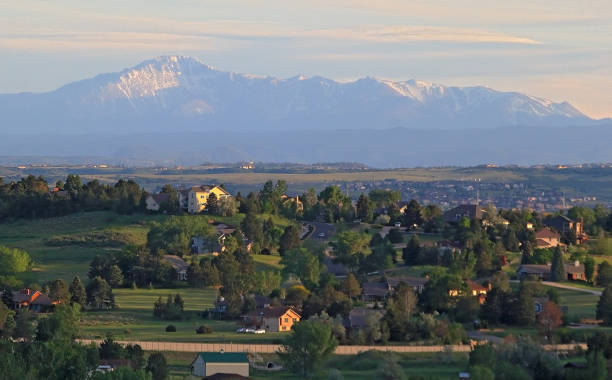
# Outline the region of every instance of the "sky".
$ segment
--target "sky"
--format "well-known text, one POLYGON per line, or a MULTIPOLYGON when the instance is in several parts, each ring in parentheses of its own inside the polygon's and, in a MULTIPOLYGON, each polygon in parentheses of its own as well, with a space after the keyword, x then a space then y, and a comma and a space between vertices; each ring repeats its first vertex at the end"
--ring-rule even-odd
POLYGON ((339 80, 351 80, 366 76, 397 80, 417 79, 441 84, 462 86, 483 85, 499 90, 520 92, 557 101, 568 101, 593 118, 612 117, 612 7, 609 0, 425 0, 172 0, 51 0, 6 0, 0 6, 0 93, 50 91, 64 84, 107 72, 115 72, 160 55, 189 55, 221 70, 272 76, 318 75, 339 80))

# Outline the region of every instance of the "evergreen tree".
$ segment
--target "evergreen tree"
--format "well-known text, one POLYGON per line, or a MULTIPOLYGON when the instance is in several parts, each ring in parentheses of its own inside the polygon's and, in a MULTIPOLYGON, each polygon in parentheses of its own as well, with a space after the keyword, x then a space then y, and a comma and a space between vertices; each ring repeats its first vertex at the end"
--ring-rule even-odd
POLYGON ((603 291, 598 302, 596 311, 596 315, 597 319, 603 320, 603 324, 608 326, 612 326, 612 285, 608 285, 603 291))
POLYGON ((109 283, 111 287, 118 287, 122 285, 123 281, 123 275, 121 269, 116 265, 112 265, 109 270, 109 283))
POLYGON ((557 282, 562 281, 566 278, 566 273, 564 260, 563 253, 558 245, 554 251, 551 267, 550 276, 551 281, 557 282))
POLYGON ((295 225, 291 224, 285 228, 284 232, 279 241, 279 253, 282 257, 286 251, 293 249, 298 248, 300 244, 300 232, 299 228, 295 225))
POLYGON ((357 211, 357 217, 362 221, 368 223, 373 219, 373 208, 372 203, 369 198, 369 197, 364 194, 361 194, 358 200, 356 205, 357 211))
POLYGON ((75 276, 69 288, 69 291, 71 295, 70 301, 71 305, 76 303, 82 306, 86 305, 87 296, 85 288, 78 276, 75 276))
POLYGON ((87 297, 87 304, 96 309, 107 309, 114 308, 114 298, 111 287, 103 278, 99 277, 95 277, 88 285, 86 289, 87 297))
POLYGON ((407 245, 402 252, 402 256, 405 265, 417 265, 419 262, 420 250, 421 252, 420 242, 418 236, 414 233, 407 245))
POLYGON ((523 326, 530 326, 534 324, 536 315, 535 312, 533 297, 533 291, 529 283, 525 281, 523 281, 519 290, 518 297, 514 310, 515 314, 515 320, 518 325, 523 326))
POLYGON ((65 303, 70 301, 71 295, 69 291, 69 287, 63 279, 59 279, 52 282, 49 287, 50 291, 49 290, 49 295, 52 301, 57 301, 61 303, 65 303))
POLYGON ((184 301, 180 294, 181 293, 177 293, 174 298, 173 304, 182 312, 184 311, 184 301))
POLYGON ((210 193, 210 194, 207 199, 206 207, 206 211, 210 214, 213 215, 217 215, 218 213, 218 201, 217 197, 214 193, 210 193))

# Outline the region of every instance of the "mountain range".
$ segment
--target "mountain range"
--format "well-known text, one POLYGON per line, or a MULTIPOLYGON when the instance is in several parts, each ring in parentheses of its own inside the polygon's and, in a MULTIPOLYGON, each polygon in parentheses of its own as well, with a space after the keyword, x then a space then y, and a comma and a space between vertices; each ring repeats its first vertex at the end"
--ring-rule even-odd
MULTIPOLYGON (((365 161, 359 157, 343 157, 342 152, 351 153, 355 144, 363 147, 361 153, 374 156, 379 147, 372 138, 379 132, 386 136, 393 130, 424 138, 420 144, 434 144, 428 139, 454 135, 474 136, 476 145, 483 132, 501 128, 512 136, 513 129, 524 136, 544 127, 549 134, 580 129, 610 129, 610 119, 594 120, 566 102, 559 103, 515 92, 501 92, 485 87, 451 87, 414 80, 392 81, 367 77, 346 83, 325 78, 298 76, 286 79, 235 73, 217 70, 193 58, 181 56, 162 56, 117 73, 103 74, 66 85, 54 91, 43 93, 0 94, 0 121, 5 143, 0 142, 0 149, 11 155, 30 155, 55 153, 62 148, 62 140, 74 142, 72 155, 93 152, 110 157, 132 157, 140 152, 150 160, 172 161, 186 155, 195 160, 217 158, 189 153, 204 149, 226 151, 223 158, 248 159, 271 159, 279 161, 329 161, 324 154, 317 156, 319 143, 331 136, 350 134, 352 147, 345 146, 340 137, 329 156, 339 156, 345 161, 365 161), (291 152, 302 149, 313 152, 313 157, 295 156, 291 152), (168 146, 170 140, 183 141, 174 153, 168 146), (269 146, 269 140, 289 146, 269 146), (279 150, 277 155, 268 153, 269 148, 279 150), (296 147, 300 141, 311 145, 296 147), (191 136, 184 140, 180 136, 191 136)), ((377 165, 400 164, 406 166, 416 163, 400 156, 391 161, 375 159, 377 165)), ((489 161, 495 161, 497 156, 493 153, 489 161)), ((598 154, 606 158, 607 150, 598 154)), ((422 164, 435 161, 418 160, 422 164)), ((445 147, 437 145, 435 151, 445 147)), ((504 141, 498 146, 503 150, 504 141)))

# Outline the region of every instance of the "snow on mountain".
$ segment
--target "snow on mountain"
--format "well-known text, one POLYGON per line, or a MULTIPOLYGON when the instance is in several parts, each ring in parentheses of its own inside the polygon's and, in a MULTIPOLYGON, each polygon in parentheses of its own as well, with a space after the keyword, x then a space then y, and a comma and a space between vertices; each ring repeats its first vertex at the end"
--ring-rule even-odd
POLYGON ((162 56, 117 73, 105 74, 69 84, 49 93, 37 94, 0 94, 0 119, 9 131, 36 132, 52 129, 58 132, 136 132, 207 131, 222 129, 253 131, 267 129, 289 130, 304 129, 318 130, 339 129, 386 129, 396 127, 435 129, 493 128, 511 126, 581 126, 596 122, 566 102, 559 103, 514 92, 501 92, 485 87, 451 87, 414 80, 399 82, 368 77, 346 83, 319 77, 298 76, 287 79, 242 74, 220 71, 193 58, 182 56, 162 56))

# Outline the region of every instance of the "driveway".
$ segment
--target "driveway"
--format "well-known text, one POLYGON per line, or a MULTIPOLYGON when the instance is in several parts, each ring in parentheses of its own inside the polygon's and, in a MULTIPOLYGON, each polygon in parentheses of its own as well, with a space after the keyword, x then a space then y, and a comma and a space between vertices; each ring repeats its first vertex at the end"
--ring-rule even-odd
POLYGON ((308 238, 321 241, 328 240, 335 234, 335 226, 331 224, 327 223, 315 222, 306 222, 313 227, 313 231, 308 238), (318 237, 321 232, 325 236, 318 237))

